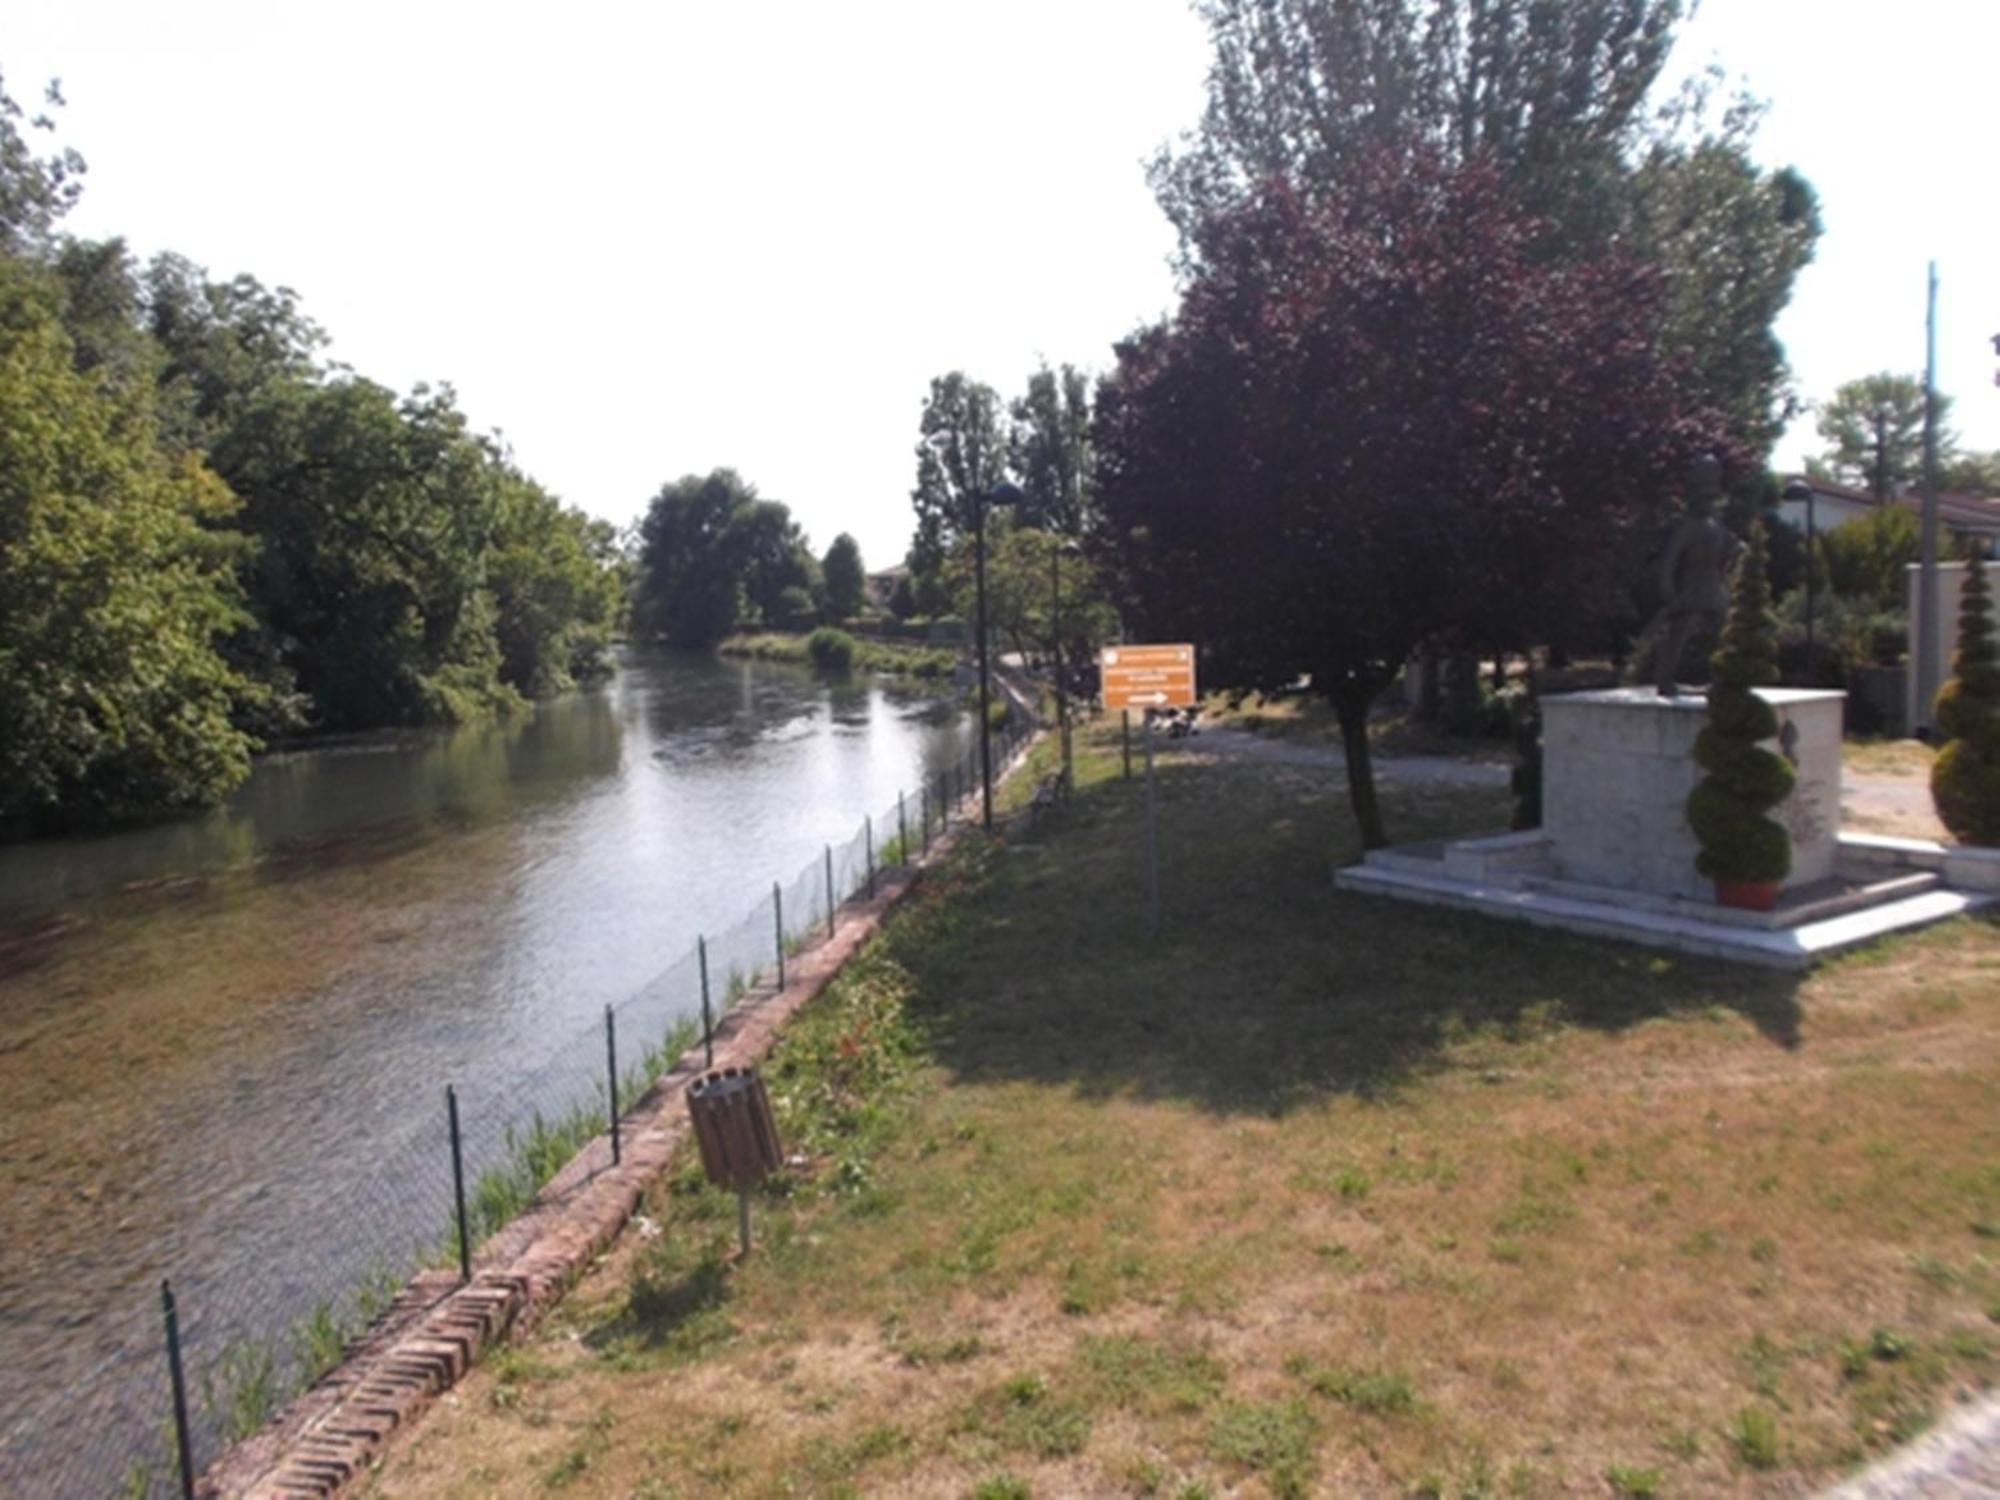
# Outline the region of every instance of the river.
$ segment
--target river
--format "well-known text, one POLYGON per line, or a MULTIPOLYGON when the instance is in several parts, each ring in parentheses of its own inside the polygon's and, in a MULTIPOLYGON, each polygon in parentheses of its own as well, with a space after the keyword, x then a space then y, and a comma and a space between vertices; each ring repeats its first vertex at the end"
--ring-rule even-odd
POLYGON ((523 721, 443 732, 386 733, 265 757, 225 808, 206 816, 105 838, 0 848, 0 1427, 0 1494, 100 1492, 113 1429, 166 1415, 156 1285, 171 1275, 197 1341, 304 1311, 385 1244, 436 1230, 449 1170, 441 1145, 443 1085, 456 1083, 475 1128, 600 1046, 578 1050, 607 1005, 652 990, 685 1012, 689 991, 659 983, 701 935, 737 928, 758 903, 877 813, 963 755, 970 725, 958 706, 861 679, 832 684, 790 667, 666 653, 629 655, 608 685, 543 705, 523 721), (101 1387, 97 1421, 77 1421, 101 1387))

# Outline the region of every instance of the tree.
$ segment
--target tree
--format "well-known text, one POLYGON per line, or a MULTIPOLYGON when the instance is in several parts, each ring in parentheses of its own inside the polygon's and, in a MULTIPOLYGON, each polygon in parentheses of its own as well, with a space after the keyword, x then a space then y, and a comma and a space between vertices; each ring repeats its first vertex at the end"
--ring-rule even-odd
POLYGON ((1009 446, 1011 467, 1024 491, 1018 519, 1024 526, 1061 532, 1071 537, 1082 536, 1093 508, 1090 390, 1086 375, 1065 364, 1058 373, 1044 366, 1031 375, 1025 395, 1013 404, 1009 446))
POLYGON ((1338 191, 1352 165, 1383 151, 1497 165, 1517 203, 1538 219, 1536 256, 1589 262, 1614 243, 1639 251, 1669 278, 1663 340, 1691 364, 1704 400, 1724 414, 1737 440, 1753 450, 1767 447, 1793 411, 1785 365, 1770 328, 1820 232, 1814 196, 1798 174, 1756 169, 1747 152, 1758 111, 1739 101, 1708 131, 1705 84, 1695 84, 1656 113, 1647 107, 1686 7, 1678 0, 1603 0, 1581 5, 1532 0, 1198 0, 1214 47, 1205 115, 1195 133, 1154 159, 1150 175, 1156 195, 1180 233, 1184 268, 1199 264, 1204 225, 1281 178, 1309 202, 1338 191))
POLYGON ((224 283, 210 282, 204 269, 177 255, 162 253, 149 262, 143 277, 143 305, 146 327, 164 354, 160 378, 162 401, 175 435, 189 446, 211 448, 258 398, 279 384, 311 383, 318 379, 317 357, 327 340, 325 332, 301 311, 296 293, 285 287, 268 288, 247 273, 224 283))
MULTIPOLYGON (((987 553, 987 615, 994 631, 1006 639, 1015 651, 1053 658, 1058 622, 1065 659, 1073 664, 1089 655, 1097 644, 1114 636, 1119 622, 1103 569, 1085 555, 1062 552, 1077 545, 1059 531, 1032 528, 996 518, 997 524, 989 531, 987 553)), ((955 552, 946 569, 956 611, 968 619, 974 614, 974 568, 969 545, 955 552)))
POLYGON ((485 574, 494 602, 494 625, 501 681, 527 697, 544 697, 605 675, 610 669, 608 649, 621 605, 622 580, 611 547, 611 527, 561 503, 496 454, 499 492, 498 514, 485 574))
POLYGON ((850 534, 843 532, 830 545, 821 565, 829 617, 836 621, 849 619, 861 611, 866 591, 866 578, 858 543, 850 534))
POLYGON ((1342 191, 1307 202, 1283 185, 1203 228, 1199 262, 1175 320, 1128 339, 1098 400, 1099 496, 1126 601, 1147 630, 1199 641, 1206 679, 1225 689, 1278 689, 1306 674, 1340 717, 1354 814, 1370 848, 1386 842, 1369 763, 1367 712, 1422 639, 1442 634, 1469 648, 1543 638, 1550 621, 1618 598, 1617 539, 1650 515, 1694 455, 1712 448, 1737 459, 1716 418, 1685 392, 1659 338, 1663 291, 1658 273, 1624 258, 1558 265, 1534 254, 1542 226, 1514 210, 1495 171, 1400 151, 1355 164, 1342 191))
POLYGON ((635 632, 681 646, 706 647, 726 636, 752 609, 768 624, 811 602, 807 591, 818 583, 818 569, 801 532, 782 503, 758 500, 755 489, 731 469, 717 469, 705 477, 689 475, 660 488, 641 525, 632 609, 635 632))
POLYGON ((1790 762, 1762 745, 1780 732, 1776 711, 1753 690, 1778 682, 1774 630, 1765 575, 1765 536, 1761 524, 1752 526, 1749 544, 1737 566, 1721 645, 1712 658, 1712 679, 1707 698, 1707 723, 1695 740, 1694 757, 1707 773, 1689 794, 1685 814, 1701 848, 1696 861, 1698 872, 1719 883, 1778 883, 1791 870, 1792 850, 1789 831, 1766 815, 1791 793, 1796 775, 1790 762))
POLYGON ((1579 237, 1583 252, 1594 253, 1618 226, 1616 182, 1646 123, 1643 106, 1665 61, 1683 7, 1679 0, 1607 0, 1589 5, 1523 3, 1519 0, 1197 0, 1214 48, 1205 116, 1179 151, 1162 151, 1150 167, 1154 191, 1182 236, 1183 251, 1198 256, 1204 224, 1258 196, 1267 180, 1284 179, 1309 200, 1337 190, 1350 168, 1383 152, 1420 153, 1458 164, 1483 156, 1502 164, 1526 209, 1543 220, 1541 230, 1579 237))
POLYGON ((2000 846, 2000 642, 1996 639, 1983 557, 1977 553, 1970 559, 1962 597, 1958 643, 1951 678, 1937 696, 1935 718, 1946 742, 1932 768, 1932 791, 1939 818, 1960 842, 1981 846, 2000 846))
POLYGON ((13 256, 0 256, 0 704, 0 829, 17 832, 123 820, 214 803, 247 775, 253 742, 232 720, 256 689, 230 669, 216 643, 244 619, 232 571, 234 540, 212 529, 236 504, 217 477, 192 456, 170 459, 157 448, 147 388, 105 385, 75 371, 73 350, 57 319, 60 288, 13 256))
POLYGON ((333 729, 469 720, 520 701, 500 680, 493 597, 484 582, 489 549, 500 531, 503 484, 485 449, 470 434, 449 390, 419 387, 406 399, 366 379, 348 378, 319 387, 284 381, 262 390, 220 436, 213 454, 218 469, 245 501, 241 524, 260 544, 250 575, 250 596, 279 656, 315 705, 318 726, 333 729))
POLYGON ((1942 492, 1989 497, 2000 496, 2000 451, 1985 452, 1965 451, 1941 464, 1939 485, 1942 492))
MULTIPOLYGON (((67 148, 39 157, 21 132, 22 108, 0 84, 0 254, 44 257, 55 243, 58 221, 73 207, 81 193, 85 162, 75 150, 67 148)), ((27 121, 30 130, 53 134, 53 117, 42 112, 27 121)), ((51 81, 45 88, 45 102, 53 109, 64 104, 59 82, 51 81)))
POLYGON ((1867 603, 1872 608, 1884 611, 1901 610, 1905 601, 1905 568, 1919 558, 1920 528, 1916 515, 1901 506, 1886 503, 1869 515, 1845 522, 1819 534, 1817 540, 1827 585, 1835 595, 1867 603))
POLYGON ((917 449, 917 481, 911 496, 918 524, 908 559, 925 613, 935 604, 943 563, 961 536, 970 532, 974 524, 974 508, 1007 473, 1007 436, 1003 427, 1001 400, 990 386, 970 380, 960 371, 933 378, 922 412, 917 449))
MULTIPOLYGON (((1866 487, 1877 500, 1886 501, 1905 491, 1921 474, 1925 399, 1923 384, 1916 378, 1885 371, 1842 384, 1820 410, 1816 426, 1828 446, 1824 459, 1833 475, 1841 481, 1866 487)), ((1941 394, 1937 399, 1938 447, 1940 462, 1947 458, 1956 441, 1943 425, 1951 400, 1941 394)))

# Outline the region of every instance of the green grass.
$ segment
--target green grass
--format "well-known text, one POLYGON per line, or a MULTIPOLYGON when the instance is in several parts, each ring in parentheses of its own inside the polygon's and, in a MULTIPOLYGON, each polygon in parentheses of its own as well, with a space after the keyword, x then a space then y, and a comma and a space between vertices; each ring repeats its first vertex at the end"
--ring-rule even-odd
MULTIPOLYGON (((853 671, 933 680, 951 677, 959 659, 954 649, 865 636, 853 636, 849 664, 853 671)), ((763 632, 730 636, 716 648, 722 655, 807 666, 815 665, 808 633, 763 632)))
MULTIPOLYGON (((966 1493, 1016 1478, 1042 1493, 1681 1493, 1825 1483, 1930 1418, 1955 1384, 1990 1384, 2000 1277, 1981 1227, 2000 1222, 1995 926, 1962 922, 1837 963, 1804 980, 1347 896, 1327 878, 1355 850, 1341 790, 1331 777, 1162 759, 1164 930, 1145 932, 1138 782, 1120 778, 1115 735, 1084 735, 1075 798, 986 840, 970 836, 780 1040, 764 1067, 791 1167, 755 1194, 758 1250, 734 1259, 734 1203, 684 1161, 645 1203, 650 1238, 631 1237, 527 1347, 560 1374, 504 1409, 482 1400, 378 1481, 381 1494, 464 1495, 473 1466, 534 1477, 565 1459, 588 1412, 615 1411, 618 1435, 590 1460, 588 1483, 610 1494, 719 1463, 742 1493, 966 1493), (702 1435, 749 1416, 718 1457, 702 1435), (1951 1012, 1919 1002, 1941 986, 1967 997, 1951 1012)), ((1505 804, 1497 793, 1389 793, 1391 828, 1402 838, 1488 825, 1505 804)), ((1001 801, 1018 810, 1052 755, 1046 746, 1001 801)))

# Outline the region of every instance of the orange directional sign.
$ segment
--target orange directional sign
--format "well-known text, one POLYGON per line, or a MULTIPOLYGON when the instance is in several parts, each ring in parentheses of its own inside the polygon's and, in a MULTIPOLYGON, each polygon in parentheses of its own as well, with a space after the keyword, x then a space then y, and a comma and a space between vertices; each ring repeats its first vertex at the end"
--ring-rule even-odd
POLYGON ((1100 659, 1102 699, 1107 710, 1189 707, 1196 703, 1195 652, 1191 644, 1123 645, 1104 647, 1100 659))

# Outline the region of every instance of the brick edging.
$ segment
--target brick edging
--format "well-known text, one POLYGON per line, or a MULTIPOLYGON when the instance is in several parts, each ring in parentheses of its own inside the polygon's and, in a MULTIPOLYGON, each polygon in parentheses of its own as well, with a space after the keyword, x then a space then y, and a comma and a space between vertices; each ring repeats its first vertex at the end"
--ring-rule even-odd
MULTIPOLYGON (((422 1271, 413 1276, 382 1321, 350 1348, 341 1364, 286 1406, 263 1430, 224 1452, 196 1486, 203 1499, 290 1500, 339 1496, 383 1456, 394 1436, 410 1428, 433 1402, 465 1375, 490 1345, 532 1328, 615 1240, 690 1131, 683 1094, 708 1067, 698 1044, 652 1085, 621 1121, 621 1163, 611 1164, 608 1133, 589 1142, 540 1190, 531 1206, 479 1246, 471 1280, 461 1285, 449 1271, 422 1271)), ((935 837, 927 854, 905 869, 877 873, 877 894, 844 902, 835 932, 788 960, 785 989, 757 988, 725 1013, 714 1031, 714 1066, 744 1066, 761 1061, 788 1020, 821 992, 879 927, 885 916, 974 823, 971 819, 935 837)), ((1003 781, 1018 769, 1038 735, 1033 734, 995 780, 1003 781)))

